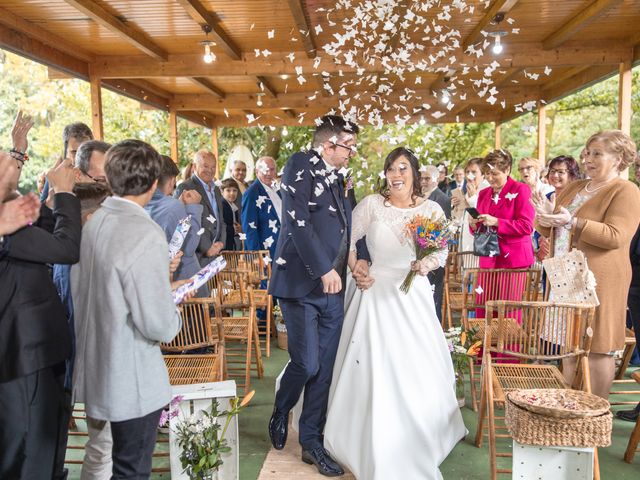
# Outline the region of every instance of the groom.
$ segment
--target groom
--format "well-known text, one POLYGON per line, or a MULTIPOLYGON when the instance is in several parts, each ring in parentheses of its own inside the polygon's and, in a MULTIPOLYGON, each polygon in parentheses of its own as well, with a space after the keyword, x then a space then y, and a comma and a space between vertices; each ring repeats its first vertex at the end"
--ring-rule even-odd
MULTIPOLYGON (((344 311, 344 287, 350 241, 351 217, 351 205, 345 195, 343 175, 338 172, 348 165, 349 158, 355 154, 358 127, 338 116, 324 116, 314 134, 312 151, 294 153, 285 166, 282 179, 282 230, 278 240, 269 292, 278 299, 287 327, 290 362, 282 377, 269 427, 269 433, 274 448, 282 449, 286 443, 289 411, 295 406, 304 388, 304 403, 299 425, 303 462, 316 465, 321 474, 328 476, 340 476, 345 472, 330 456, 323 447, 323 432, 333 368, 342 327, 344 311)), ((368 272, 367 260, 358 260, 358 268, 368 272)))

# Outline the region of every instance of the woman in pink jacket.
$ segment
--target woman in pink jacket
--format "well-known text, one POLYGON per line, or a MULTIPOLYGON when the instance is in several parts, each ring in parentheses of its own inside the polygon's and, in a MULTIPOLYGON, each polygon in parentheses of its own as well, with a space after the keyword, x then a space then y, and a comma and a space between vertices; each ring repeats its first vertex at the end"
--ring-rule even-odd
MULTIPOLYGON (((480 257, 479 265, 481 269, 527 269, 534 263, 532 239, 535 211, 530 201, 531 191, 527 185, 516 181, 510 177, 513 160, 511 155, 507 150, 499 149, 491 152, 484 157, 482 168, 484 175, 491 187, 480 190, 476 208, 480 214, 477 220, 470 219, 471 232, 478 232, 481 226, 497 230, 499 250, 491 255, 480 257)), ((484 289, 478 294, 477 303, 483 303, 488 300, 522 300, 526 277, 524 273, 517 276, 502 274, 503 279, 499 278, 490 282, 480 279, 478 283, 484 289)), ((484 316, 482 312, 478 311, 478 316, 484 316)))

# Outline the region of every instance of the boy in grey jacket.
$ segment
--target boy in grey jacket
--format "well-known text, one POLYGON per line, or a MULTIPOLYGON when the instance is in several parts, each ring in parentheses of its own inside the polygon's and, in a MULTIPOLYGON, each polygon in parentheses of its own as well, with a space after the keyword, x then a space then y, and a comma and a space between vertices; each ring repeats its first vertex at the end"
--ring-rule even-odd
POLYGON ((107 199, 83 228, 80 261, 71 271, 71 284, 75 315, 77 349, 73 382, 75 402, 85 403, 87 418, 111 422, 113 478, 149 478, 160 410, 171 400, 171 386, 158 343, 171 341, 180 329, 181 321, 172 299, 168 258, 168 246, 163 231, 144 210, 156 189, 161 163, 160 155, 149 145, 139 140, 127 140, 114 145, 107 153, 105 171, 114 196, 107 199))

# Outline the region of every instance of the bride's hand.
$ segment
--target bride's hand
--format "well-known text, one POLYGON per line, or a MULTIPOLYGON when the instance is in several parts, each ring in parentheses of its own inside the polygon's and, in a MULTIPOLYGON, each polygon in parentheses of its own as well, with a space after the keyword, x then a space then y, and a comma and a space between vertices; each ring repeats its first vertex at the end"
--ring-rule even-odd
POLYGON ((430 272, 437 269, 439 266, 438 261, 433 258, 427 257, 421 260, 413 261, 411 264, 411 270, 416 272, 422 276, 426 276, 430 272))

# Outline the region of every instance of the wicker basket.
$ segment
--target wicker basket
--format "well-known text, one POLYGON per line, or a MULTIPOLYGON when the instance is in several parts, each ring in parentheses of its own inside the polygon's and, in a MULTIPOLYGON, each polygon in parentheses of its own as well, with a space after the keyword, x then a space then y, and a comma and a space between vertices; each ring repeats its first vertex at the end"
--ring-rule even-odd
POLYGON ((611 443, 612 421, 613 416, 610 412, 597 416, 573 418, 562 418, 546 416, 521 408, 510 400, 507 395, 505 421, 509 431, 514 440, 522 444, 544 446, 600 447, 608 447, 611 443))
POLYGON ((594 417, 606 414, 610 409, 610 405, 608 401, 593 394, 581 391, 568 389, 525 389, 523 390, 517 390, 509 393, 509 398, 513 403, 526 410, 546 416, 560 418, 573 418, 594 417))
POLYGON ((277 342, 278 348, 282 349, 283 350, 288 351, 288 339, 287 332, 278 330, 277 333, 277 342))

